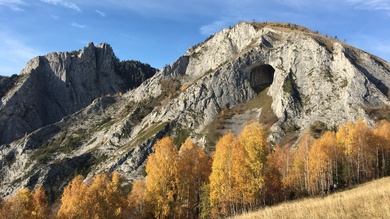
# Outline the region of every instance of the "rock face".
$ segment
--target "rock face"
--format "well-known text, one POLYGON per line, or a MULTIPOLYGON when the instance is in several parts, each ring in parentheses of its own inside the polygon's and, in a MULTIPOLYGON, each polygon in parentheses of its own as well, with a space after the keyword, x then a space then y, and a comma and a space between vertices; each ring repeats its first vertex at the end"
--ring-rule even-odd
MULTIPOLYGON (((0 146, 0 191, 7 196, 22 186, 34 187, 40 183, 49 187, 52 200, 56 199, 61 190, 76 172, 89 177, 102 172, 119 171, 129 182, 141 176, 146 157, 152 152, 154 142, 165 135, 170 135, 179 145, 187 136, 212 151, 214 136, 229 131, 238 132, 247 121, 258 120, 269 128, 269 141, 276 143, 283 141, 286 133, 293 132, 298 138, 302 131, 315 122, 324 122, 330 129, 351 120, 363 119, 370 124, 374 122, 366 113, 366 108, 389 106, 390 64, 384 60, 334 39, 325 37, 299 26, 281 23, 249 23, 243 22, 223 30, 199 45, 190 48, 183 56, 148 79, 136 76, 131 78, 141 78, 142 83, 134 84, 135 88, 121 95, 107 95, 94 100, 98 96, 117 93, 131 83, 119 75, 112 74, 107 69, 117 69, 120 73, 127 65, 115 65, 113 58, 103 59, 104 54, 112 54, 107 45, 96 47, 89 46, 77 55, 68 54, 70 62, 50 62, 41 58, 32 60, 28 66, 42 66, 25 68, 31 73, 22 75, 2 99, 1 124, 5 124, 2 133, 12 129, 22 130, 28 121, 40 121, 40 129, 29 127, 33 131, 24 137, 1 134, 3 142, 12 142, 0 146), (51 86, 65 88, 59 93, 46 93, 51 86), (38 72, 47 72, 40 69, 49 69, 48 73, 38 77, 38 72), (63 110, 63 101, 73 103, 63 110), (55 123, 61 116, 76 112, 55 123), (29 96, 30 90, 34 90, 35 96, 29 96), (55 115, 48 113, 60 109, 55 115), (49 74, 56 68, 57 74, 49 74), (34 113, 27 113, 34 108, 34 113), (81 75, 88 74, 88 78, 81 75), (37 90, 41 86, 46 88, 37 90)), ((52 60, 60 54, 52 54, 52 60)))
POLYGON ((0 108, 0 143, 9 143, 14 140, 18 139, 40 127, 51 124, 58 121, 65 116, 69 115, 87 106, 95 99, 104 95, 118 93, 139 85, 142 81, 156 73, 154 69, 149 68, 143 78, 137 79, 139 84, 132 84, 129 82, 136 82, 137 80, 131 80, 131 76, 143 73, 140 69, 134 67, 140 67, 141 63, 136 66, 131 66, 116 73, 116 68, 120 68, 123 63, 118 62, 110 46, 106 44, 102 44, 96 47, 91 43, 80 52, 51 53, 45 56, 40 56, 32 59, 18 77, 18 83, 2 97, 0 108))
POLYGON ((2 98, 14 85, 18 77, 17 75, 13 75, 10 77, 6 77, 0 76, 0 98, 2 98))

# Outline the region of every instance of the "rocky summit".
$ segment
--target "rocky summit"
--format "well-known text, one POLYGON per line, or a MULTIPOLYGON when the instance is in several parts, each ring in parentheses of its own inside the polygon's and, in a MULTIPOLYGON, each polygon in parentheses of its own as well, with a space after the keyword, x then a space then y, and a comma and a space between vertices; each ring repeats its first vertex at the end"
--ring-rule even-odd
POLYGON ((119 62, 108 44, 95 45, 91 44, 78 52, 54 53, 32 59, 18 76, 0 77, 0 144, 0 193, 7 197, 21 187, 34 187, 41 184, 48 189, 51 201, 56 200, 64 187, 76 173, 91 177, 98 173, 118 171, 130 182, 143 174, 145 161, 157 139, 169 134, 179 144, 189 137, 200 144, 208 151, 214 150, 215 142, 221 134, 231 131, 236 134, 248 122, 257 120, 267 127, 271 144, 294 144, 304 130, 314 127, 322 129, 333 129, 347 121, 365 120, 369 124, 374 124, 379 117, 371 112, 389 107, 390 64, 384 60, 333 38, 326 37, 301 26, 287 23, 263 23, 241 22, 216 34, 201 43, 192 47, 175 62, 158 71, 145 64, 133 61, 119 62))
MULTIPOLYGON (((32 132, 41 127, 57 122, 66 116, 76 112, 92 103, 97 98, 102 96, 126 91, 133 86, 127 82, 138 73, 131 73, 131 69, 124 69, 126 62, 119 62, 115 56, 111 47, 107 44, 101 44, 96 47, 91 43, 82 50, 62 53, 51 53, 45 56, 40 56, 33 59, 28 63, 26 67, 19 75, 1 79, 0 126, 0 143, 9 143, 24 136, 26 134, 32 132), (126 70, 129 71, 126 76, 126 70)), ((141 74, 145 75, 145 79, 152 76, 156 71, 155 69, 140 69, 132 67, 141 74)))

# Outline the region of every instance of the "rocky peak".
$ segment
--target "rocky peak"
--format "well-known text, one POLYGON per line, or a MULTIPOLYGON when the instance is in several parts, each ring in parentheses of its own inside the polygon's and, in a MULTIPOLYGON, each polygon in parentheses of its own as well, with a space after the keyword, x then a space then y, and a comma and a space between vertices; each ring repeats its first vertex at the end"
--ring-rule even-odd
MULTIPOLYGON (((171 115, 183 115, 172 109, 178 108, 186 115, 182 125, 193 127, 198 134, 225 108, 233 108, 248 101, 253 98, 262 90, 269 86, 268 94, 272 99, 272 111, 278 119, 272 129, 274 133, 270 139, 275 142, 279 141, 290 127, 295 127, 302 130, 309 127, 313 122, 318 121, 324 122, 329 127, 335 127, 349 120, 354 121, 358 119, 362 119, 372 123, 366 114, 365 109, 389 104, 388 95, 388 88, 390 84, 389 63, 379 58, 332 38, 323 36, 304 27, 287 23, 267 23, 241 22, 236 25, 225 29, 211 37, 202 43, 190 48, 179 61, 162 70, 165 74, 177 78, 179 74, 175 73, 180 69, 182 82, 189 86, 185 92, 172 102, 169 111, 174 111, 171 115), (188 117, 187 111, 199 112, 203 120, 188 117), (206 95, 204 100, 196 98, 193 105, 189 103, 198 92, 202 95, 206 95), (196 109, 196 103, 206 101, 203 110, 196 109)), ((164 117, 171 114, 168 112, 163 112, 164 117)))
MULTIPOLYGON (((35 57, 28 63, 19 76, 18 84, 3 96, 0 111, 0 143, 8 143, 14 140, 22 137, 26 134, 41 127, 58 121, 65 116, 69 115, 89 105, 92 101, 101 96, 123 92, 131 88, 128 83, 132 75, 137 74, 145 74, 137 69, 130 68, 118 74, 116 71, 116 66, 120 65, 111 47, 107 44, 101 44, 97 46, 90 42, 84 49, 78 51, 68 52, 56 52, 50 53, 44 56, 35 57), (128 71, 133 70, 133 74, 128 71)), ((144 80, 153 75, 156 70, 147 65, 144 69, 149 73, 140 79, 144 80)))

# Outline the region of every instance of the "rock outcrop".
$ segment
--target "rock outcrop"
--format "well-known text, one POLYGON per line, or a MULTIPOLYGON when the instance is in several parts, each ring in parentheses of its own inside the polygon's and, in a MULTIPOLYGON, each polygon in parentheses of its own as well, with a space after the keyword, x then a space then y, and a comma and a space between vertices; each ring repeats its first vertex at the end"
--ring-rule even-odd
POLYGON ((9 143, 39 128, 53 123, 58 121, 65 116, 69 115, 87 106, 94 100, 99 97, 109 94, 113 94, 126 91, 137 86, 156 72, 156 70, 141 63, 137 63, 126 67, 125 63, 133 63, 131 62, 119 62, 115 56, 111 47, 107 44, 102 44, 95 47, 93 43, 91 43, 81 51, 57 53, 52 53, 32 59, 18 77, 18 81, 12 89, 7 89, 1 100, 0 109, 0 143, 9 143))
MULTIPOLYGON (((9 77, 0 76, 0 98, 2 98, 14 85, 18 77, 17 75, 11 75, 13 76, 9 77)), ((1 104, 2 104, 1 102, 0 103, 1 104)), ((0 106, 1 108, 1 105, 0 106)))
MULTIPOLYGON (((389 105, 390 64, 384 60, 334 39, 322 36, 303 27, 281 23, 253 23, 241 22, 216 34, 204 42, 189 49, 183 56, 154 75, 122 95, 111 95, 122 90, 122 86, 129 83, 104 69, 114 68, 114 60, 101 59, 87 48, 70 58, 71 64, 54 65, 38 58, 31 61, 30 67, 39 62, 44 69, 71 69, 55 75, 40 76, 42 81, 33 78, 41 68, 31 68, 29 74, 23 74, 3 98, 2 113, 0 119, 10 124, 21 130, 25 121, 38 120, 43 127, 23 136, 14 136, 15 141, 0 146, 0 191, 7 196, 22 186, 33 187, 38 184, 48 185, 52 200, 58 197, 59 192, 76 172, 89 177, 102 172, 119 171, 129 182, 141 176, 146 158, 153 150, 153 142, 165 135, 171 135, 178 145, 188 136, 211 151, 216 136, 228 131, 237 132, 247 121, 256 120, 266 125, 270 133, 269 142, 280 143, 289 132, 299 137, 300 133, 314 123, 321 122, 332 128, 351 120, 363 119, 372 125, 374 121, 366 114, 366 109, 389 105), (72 114, 53 124, 44 126, 66 113, 61 111, 49 116, 49 111, 63 108, 59 100, 78 104, 83 110, 69 107, 72 114), (51 77, 65 88, 65 92, 49 94, 35 88, 34 83, 50 87, 51 77), (15 106, 31 106, 34 102, 33 114, 18 111, 15 106), (28 95, 31 89, 43 95, 43 101, 28 95), (97 89, 96 95, 112 94, 96 99, 88 91, 92 89, 97 89), (85 79, 81 74, 93 68, 93 74, 85 79), (49 102, 52 108, 42 109, 49 102), (13 108, 6 108, 14 100, 13 108)), ((95 54, 108 54, 113 52, 104 50, 104 46, 95 49, 95 54)), ((116 67, 123 70, 127 67, 116 67)))

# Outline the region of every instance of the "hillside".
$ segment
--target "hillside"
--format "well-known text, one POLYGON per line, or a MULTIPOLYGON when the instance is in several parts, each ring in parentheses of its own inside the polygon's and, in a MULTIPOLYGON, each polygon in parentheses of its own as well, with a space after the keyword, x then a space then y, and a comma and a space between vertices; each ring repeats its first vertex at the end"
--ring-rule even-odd
POLYGON ((291 219, 306 218, 390 218, 390 185, 390 178, 388 177, 367 183, 346 191, 338 191, 338 192, 325 197, 311 198, 280 204, 275 206, 267 207, 256 212, 253 212, 238 216, 232 218, 239 219, 274 218, 280 219, 287 218, 291 219))
POLYGON ((227 28, 190 49, 175 62, 156 72, 150 66, 141 64, 129 68, 124 64, 118 64, 111 48, 106 43, 95 47, 92 43, 78 53, 53 53, 31 60, 16 80, 0 80, 8 87, 0 89, 4 93, 0 107, 1 138, 4 144, 0 146, 0 192, 6 197, 22 187, 33 188, 40 184, 49 189, 49 199, 54 201, 74 175, 81 174, 90 178, 96 174, 117 171, 130 182, 141 177, 144 172, 145 160, 152 151, 154 143, 168 134, 179 146, 187 136, 210 151, 214 150, 215 142, 222 134, 231 131, 236 133, 248 122, 254 120, 266 124, 269 142, 273 145, 280 143, 294 144, 304 131, 315 124, 322 124, 321 129, 331 129, 348 121, 365 120, 369 125, 377 121, 370 116, 386 114, 386 110, 377 115, 375 109, 386 109, 389 105, 388 92, 390 85, 390 64, 384 60, 334 39, 323 36, 299 26, 281 23, 261 23, 241 22, 233 27, 227 28), (122 77, 133 72, 154 72, 146 77, 133 76, 140 84, 122 77))

